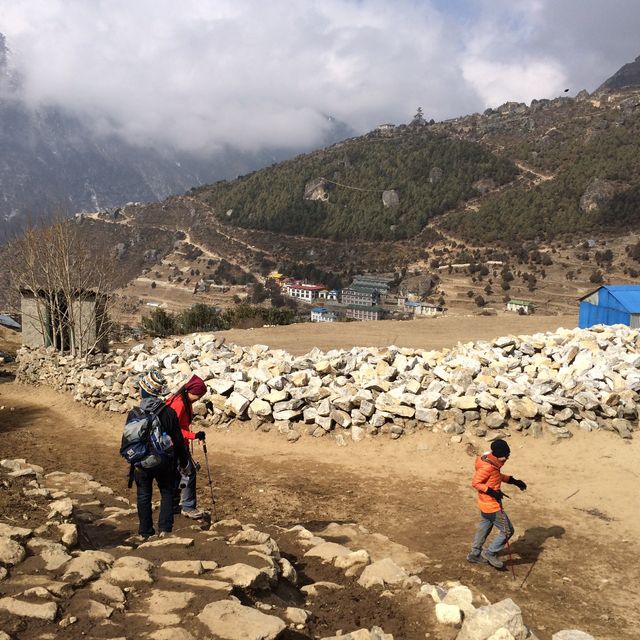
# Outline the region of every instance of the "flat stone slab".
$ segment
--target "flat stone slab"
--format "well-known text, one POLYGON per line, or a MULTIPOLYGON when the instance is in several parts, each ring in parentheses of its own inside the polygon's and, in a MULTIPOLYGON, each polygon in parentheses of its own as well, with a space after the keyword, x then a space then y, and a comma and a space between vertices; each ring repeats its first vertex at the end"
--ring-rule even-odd
POLYGON ((343 586, 336 583, 331 582, 327 581, 319 581, 309 585, 301 586, 300 591, 304 593, 308 596, 315 596, 319 595, 322 590, 340 590, 344 588, 343 586))
POLYGON ((351 549, 339 544, 332 542, 323 542, 306 551, 304 555, 306 557, 318 557, 324 562, 333 562, 334 558, 347 556, 351 553, 351 549))
POLYGON ((84 603, 83 614, 90 619, 95 620, 106 620, 113 614, 114 608, 94 600, 90 600, 84 603))
POLYGON ((244 588, 266 588, 269 584, 269 577, 263 570, 243 563, 236 563, 236 564, 220 567, 213 572, 213 577, 216 579, 229 582, 237 587, 244 588))
POLYGON ((178 627, 170 627, 149 633, 148 636, 151 640, 194 640, 194 637, 189 632, 182 628, 178 627))
POLYGON ((45 563, 45 569, 49 571, 54 571, 58 569, 71 559, 71 556, 68 554, 65 546, 58 543, 50 543, 43 546, 39 549, 39 554, 45 563))
POLYGON ((26 602, 10 597, 0 598, 0 610, 4 610, 13 615, 21 617, 39 619, 37 620, 51 621, 55 620, 58 610, 58 605, 54 603, 35 604, 30 602, 26 602))
POLYGON ((197 575, 201 575, 205 570, 202 562, 198 560, 193 561, 166 561, 161 564, 161 568, 172 573, 197 575))
POLYGON ((405 570, 394 562, 389 557, 375 562, 367 566, 362 573, 358 581, 360 585, 366 588, 370 588, 377 585, 383 587, 388 585, 395 586, 402 585, 409 575, 405 570))
POLYGON ((223 640, 274 640, 286 627, 285 622, 276 616, 271 616, 231 600, 224 600, 208 604, 197 617, 213 634, 223 640))
POLYGON ((200 578, 172 577, 166 577, 162 579, 164 583, 173 583, 180 587, 187 587, 195 589, 204 589, 223 592, 229 594, 232 592, 233 587, 230 583, 212 579, 200 578))
POLYGON ((171 591, 154 589, 145 601, 149 613, 158 614, 170 613, 184 609, 188 606, 195 596, 194 592, 184 591, 171 591))
POLYGON ((122 566, 118 567, 115 567, 103 574, 104 579, 109 582, 126 585, 130 583, 153 583, 154 580, 149 571, 139 567, 131 566, 122 566))
POLYGON ((16 540, 22 540, 27 538, 31 536, 33 532, 32 529, 11 526, 0 522, 0 538, 10 538, 16 540))
POLYGON ((90 583, 88 588, 91 592, 102 596, 114 603, 123 604, 126 599, 124 592, 121 588, 104 580, 100 579, 90 583))
POLYGON ((139 545, 138 548, 152 548, 173 546, 188 547, 193 546, 194 542, 194 538, 173 538, 169 537, 145 542, 139 545))
POLYGON ((63 575, 63 580, 72 582, 77 585, 82 584, 101 574, 104 570, 114 562, 114 557, 106 552, 92 551, 86 551, 73 558, 65 565, 65 572, 63 575))
POLYGON ((56 597, 65 598, 70 598, 73 594, 73 586, 69 583, 52 580, 47 576, 43 575, 26 574, 26 575, 11 576, 11 583, 12 587, 17 588, 23 587, 27 589, 38 587, 44 588, 56 597))

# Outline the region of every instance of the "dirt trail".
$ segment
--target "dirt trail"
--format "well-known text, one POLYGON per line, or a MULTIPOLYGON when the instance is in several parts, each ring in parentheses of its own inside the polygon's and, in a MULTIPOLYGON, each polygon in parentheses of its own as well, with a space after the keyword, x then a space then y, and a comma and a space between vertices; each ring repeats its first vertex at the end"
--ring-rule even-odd
MULTIPOLYGON (((457 579, 484 593, 493 601, 512 596, 524 610, 525 619, 544 640, 561 628, 582 628, 602 638, 636 638, 640 615, 640 572, 635 559, 640 549, 640 518, 637 513, 638 439, 628 444, 609 433, 578 434, 573 439, 554 445, 549 438, 534 440, 515 433, 511 440, 513 452, 507 471, 527 480, 531 489, 522 495, 512 486, 508 509, 517 529, 513 547, 518 579, 464 562, 477 515, 469 482, 474 462, 460 445, 451 445, 445 436, 426 432, 391 443, 388 439, 370 440, 339 449, 331 439, 304 438, 292 445, 275 433, 256 432, 241 424, 228 431, 210 429, 207 438, 214 471, 219 517, 235 517, 264 527, 302 523, 317 530, 331 521, 356 522, 429 556, 433 563, 421 576, 426 581, 457 579)), ((0 388, 0 457, 24 457, 49 469, 83 470, 125 494, 125 467, 116 455, 123 416, 102 413, 74 403, 69 396, 6 382, 0 388)), ((209 507, 204 473, 198 481, 201 505, 209 507)))

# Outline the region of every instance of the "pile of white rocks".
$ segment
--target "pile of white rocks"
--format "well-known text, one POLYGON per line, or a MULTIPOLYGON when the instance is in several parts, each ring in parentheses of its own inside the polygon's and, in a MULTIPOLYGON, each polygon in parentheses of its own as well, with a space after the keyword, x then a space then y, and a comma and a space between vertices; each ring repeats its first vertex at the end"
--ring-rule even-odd
POLYGON ((638 331, 621 325, 568 330, 560 329, 554 333, 502 337, 490 342, 463 343, 450 350, 432 351, 396 347, 322 351, 315 349, 300 358, 262 345, 247 347, 225 344, 224 338, 211 334, 195 334, 182 338, 166 339, 80 360, 45 349, 19 351, 18 380, 34 384, 46 384, 73 393, 76 400, 105 410, 123 412, 138 402, 137 378, 152 366, 160 369, 175 389, 195 373, 206 381, 209 392, 195 410, 205 424, 222 425, 238 420, 251 420, 262 429, 276 428, 294 442, 303 432, 318 437, 332 432, 340 443, 383 433, 395 439, 420 427, 451 434, 453 441, 461 441, 464 433, 493 440, 511 429, 539 435, 546 431, 559 438, 569 438, 575 430, 609 430, 629 439, 638 426, 640 379, 640 341, 638 331))

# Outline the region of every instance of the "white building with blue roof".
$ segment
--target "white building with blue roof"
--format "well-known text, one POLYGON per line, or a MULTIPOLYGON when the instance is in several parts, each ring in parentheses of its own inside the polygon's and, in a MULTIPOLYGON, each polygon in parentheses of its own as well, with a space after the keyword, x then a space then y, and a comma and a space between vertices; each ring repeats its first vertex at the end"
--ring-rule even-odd
POLYGON ((330 310, 325 307, 314 307, 311 311, 311 322, 334 322, 338 319, 336 313, 330 310))

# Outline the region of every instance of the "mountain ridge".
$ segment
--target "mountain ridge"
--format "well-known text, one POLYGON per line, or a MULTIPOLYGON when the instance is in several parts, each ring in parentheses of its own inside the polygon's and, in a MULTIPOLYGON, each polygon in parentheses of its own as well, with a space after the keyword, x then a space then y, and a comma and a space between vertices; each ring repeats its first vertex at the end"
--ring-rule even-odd
POLYGON ((623 89, 633 87, 640 87, 640 55, 634 61, 624 65, 615 73, 603 83, 600 86, 596 91, 623 89))

